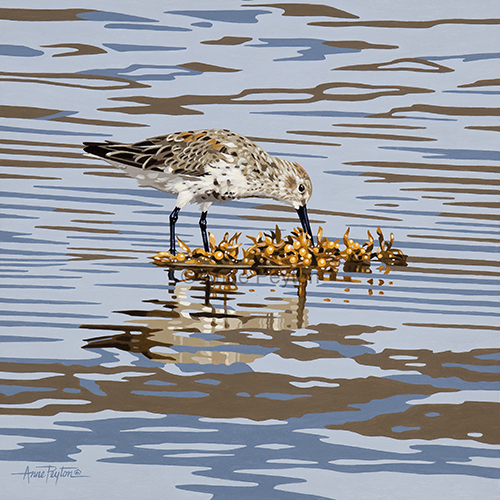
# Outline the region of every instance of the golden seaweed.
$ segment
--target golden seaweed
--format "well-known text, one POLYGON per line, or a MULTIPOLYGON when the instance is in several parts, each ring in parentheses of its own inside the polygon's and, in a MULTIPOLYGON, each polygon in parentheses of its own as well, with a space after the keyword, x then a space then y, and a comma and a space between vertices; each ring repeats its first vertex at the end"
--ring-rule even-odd
POLYGON ((370 272, 370 262, 378 261, 388 266, 398 265, 405 266, 407 257, 400 249, 393 248, 394 234, 390 233, 390 242, 386 242, 380 226, 376 231, 378 236, 379 248, 375 249, 375 241, 369 230, 367 233, 368 239, 361 244, 349 238, 350 231, 348 227, 342 239, 343 249, 339 239, 332 240, 323 235, 322 226, 318 230, 316 244, 312 242, 311 237, 300 228, 295 228, 290 235, 284 236, 277 225, 275 230, 268 233, 259 232, 256 236, 246 236, 251 242, 250 248, 242 249, 243 257, 239 259, 239 249, 242 244, 237 242, 242 233, 235 233, 231 238, 227 232, 218 244, 214 235, 209 233, 209 251, 199 248, 192 249, 178 237, 177 240, 182 251, 174 255, 168 252, 160 252, 152 258, 155 264, 162 266, 190 268, 205 267, 218 269, 222 275, 232 269, 242 269, 251 270, 256 274, 265 269, 267 274, 287 275, 286 270, 303 269, 316 269, 321 280, 336 274, 342 262, 344 263, 344 270, 350 272, 370 272))

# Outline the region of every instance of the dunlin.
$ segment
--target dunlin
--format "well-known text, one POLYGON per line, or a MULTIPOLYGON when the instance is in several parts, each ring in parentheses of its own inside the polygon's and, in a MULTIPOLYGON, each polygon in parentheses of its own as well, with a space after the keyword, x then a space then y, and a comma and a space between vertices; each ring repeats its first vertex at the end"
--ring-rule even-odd
POLYGON ((175 225, 180 210, 190 203, 198 203, 201 211, 200 225, 204 249, 209 250, 206 226, 207 211, 213 203, 223 203, 231 200, 249 197, 270 198, 292 205, 296 210, 303 228, 312 237, 306 206, 312 194, 312 183, 306 171, 297 163, 272 156, 246 137, 228 130, 210 129, 204 130, 173 133, 130 144, 124 144, 108 141, 104 143, 85 142, 84 151, 89 155, 101 158, 125 171, 143 186, 149 186, 177 196, 176 206, 170 215, 170 252, 175 255, 175 225))

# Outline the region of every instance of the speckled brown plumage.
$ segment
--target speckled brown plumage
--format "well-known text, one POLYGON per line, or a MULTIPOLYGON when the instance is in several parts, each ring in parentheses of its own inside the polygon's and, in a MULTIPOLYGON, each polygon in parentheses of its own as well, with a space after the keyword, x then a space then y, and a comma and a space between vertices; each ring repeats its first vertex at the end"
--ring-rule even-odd
POLYGON ((310 233, 305 206, 312 194, 312 183, 306 171, 296 163, 272 156, 246 137, 226 129, 209 129, 174 133, 156 137, 132 144, 122 144, 114 142, 98 143, 85 143, 84 151, 90 155, 99 157, 124 170, 142 185, 150 186, 177 196, 176 209, 171 217, 171 237, 178 211, 190 203, 198 203, 202 212, 202 219, 206 218, 206 212, 212 203, 223 203, 230 200, 248 197, 272 198, 292 205, 299 213, 304 228, 310 233))

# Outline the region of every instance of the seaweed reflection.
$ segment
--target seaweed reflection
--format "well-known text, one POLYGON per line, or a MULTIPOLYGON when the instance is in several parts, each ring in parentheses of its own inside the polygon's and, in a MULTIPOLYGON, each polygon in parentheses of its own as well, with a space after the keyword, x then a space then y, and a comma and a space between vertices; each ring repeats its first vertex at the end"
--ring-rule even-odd
POLYGON ((87 339, 86 348, 113 348, 141 354, 152 360, 168 363, 232 364, 238 362, 250 363, 261 355, 235 352, 236 342, 220 342, 220 332, 261 330, 276 331, 299 329, 307 326, 306 292, 308 283, 311 279, 311 272, 300 269, 286 275, 277 270, 267 270, 266 274, 271 274, 296 288, 296 297, 277 297, 268 305, 255 302, 239 302, 233 305, 244 293, 238 289, 256 275, 253 271, 222 268, 210 269, 183 269, 178 279, 174 270, 169 270, 169 299, 146 299, 142 303, 158 307, 132 310, 117 311, 132 318, 142 318, 129 321, 141 325, 82 325, 83 328, 101 329, 119 333, 87 339), (174 345, 180 352, 170 349, 174 345))

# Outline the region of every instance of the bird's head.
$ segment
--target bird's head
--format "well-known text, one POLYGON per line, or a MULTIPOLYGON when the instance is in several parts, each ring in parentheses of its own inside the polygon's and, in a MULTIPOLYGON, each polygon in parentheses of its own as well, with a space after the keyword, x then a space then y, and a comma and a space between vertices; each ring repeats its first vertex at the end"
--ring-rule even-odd
POLYGON ((306 206, 312 194, 312 183, 310 178, 305 169, 295 162, 290 162, 282 159, 283 168, 281 173, 282 177, 278 181, 280 195, 280 199, 292 205, 298 213, 303 229, 313 238, 311 229, 307 213, 306 206))
POLYGON ((309 176, 303 167, 296 163, 287 162, 289 168, 284 173, 283 183, 284 183, 284 194, 283 199, 288 202, 291 203, 296 210, 307 204, 312 194, 312 183, 309 176))

